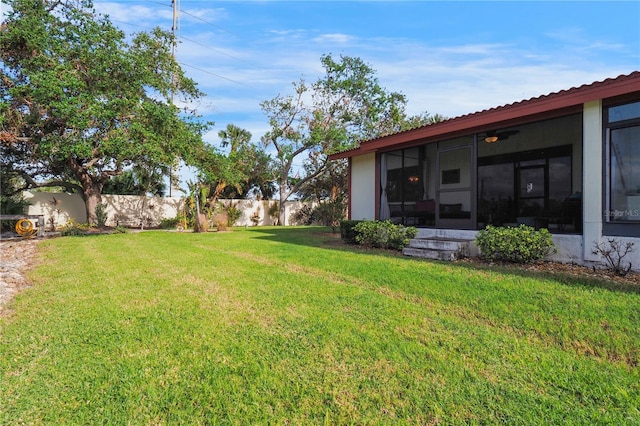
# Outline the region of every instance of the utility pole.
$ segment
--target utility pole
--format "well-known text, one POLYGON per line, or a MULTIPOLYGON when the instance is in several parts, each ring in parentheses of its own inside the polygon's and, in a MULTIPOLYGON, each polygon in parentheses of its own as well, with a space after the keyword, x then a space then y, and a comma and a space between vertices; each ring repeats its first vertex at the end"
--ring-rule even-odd
MULTIPOLYGON (((172 12, 173 10, 172 29, 173 40, 172 49, 172 55, 175 60, 176 41, 179 19, 178 21, 179 7, 179 0, 172 0, 172 12)), ((173 91, 172 94, 173 97, 173 91)))
MULTIPOLYGON (((179 21, 178 17, 179 13, 179 0, 171 0, 173 13, 172 16, 172 36, 173 36, 171 52, 172 58, 175 63, 175 57, 177 41, 177 34, 179 21)), ((175 73, 172 71, 171 80, 170 101, 173 106, 174 100, 175 78, 175 73)), ((169 177, 169 197, 173 196, 172 195, 173 183, 173 164, 170 168, 169 177)))

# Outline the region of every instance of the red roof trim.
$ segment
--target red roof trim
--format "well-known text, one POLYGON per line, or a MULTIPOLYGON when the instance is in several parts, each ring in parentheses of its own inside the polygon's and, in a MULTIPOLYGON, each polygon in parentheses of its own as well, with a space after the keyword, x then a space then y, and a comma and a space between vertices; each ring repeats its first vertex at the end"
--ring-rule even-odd
POLYGON ((531 121, 561 115, 575 113, 581 111, 583 103, 609 98, 640 91, 640 72, 636 71, 629 74, 549 94, 478 112, 449 119, 442 122, 362 142, 360 147, 334 154, 328 157, 332 160, 351 157, 420 140, 439 139, 486 130, 492 126, 505 127, 510 123, 531 121))

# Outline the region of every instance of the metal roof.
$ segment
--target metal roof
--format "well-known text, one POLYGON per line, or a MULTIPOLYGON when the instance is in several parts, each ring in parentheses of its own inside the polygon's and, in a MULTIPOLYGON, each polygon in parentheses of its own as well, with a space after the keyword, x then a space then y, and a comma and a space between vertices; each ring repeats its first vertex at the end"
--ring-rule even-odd
POLYGON ((376 138, 361 142, 360 146, 355 148, 330 155, 332 160, 351 157, 393 147, 398 147, 418 141, 425 143, 452 137, 499 128, 580 112, 584 103, 640 92, 640 70, 632 73, 540 96, 448 119, 441 122, 376 138))

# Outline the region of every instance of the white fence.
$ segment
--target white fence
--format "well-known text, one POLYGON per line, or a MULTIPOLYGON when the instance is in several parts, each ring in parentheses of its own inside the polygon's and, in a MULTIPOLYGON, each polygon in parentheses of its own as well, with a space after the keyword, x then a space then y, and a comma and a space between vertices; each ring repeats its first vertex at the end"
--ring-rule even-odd
MULTIPOLYGON (((183 207, 184 199, 175 197, 150 197, 123 195, 102 195, 102 204, 106 206, 107 222, 108 226, 140 227, 144 222, 144 228, 158 226, 163 219, 175 218, 183 207)), ((85 204, 80 194, 37 192, 24 192, 24 198, 30 203, 26 213, 32 215, 44 215, 46 228, 50 229, 62 227, 71 220, 81 223, 87 223, 85 204)), ((271 200, 225 200, 218 201, 226 205, 231 203, 242 212, 240 218, 235 222, 235 226, 262 226, 275 224, 274 219, 269 216, 269 209, 278 202, 271 200)), ((296 201, 285 202, 285 225, 291 225, 295 224, 292 217, 302 206, 311 204, 296 201)))

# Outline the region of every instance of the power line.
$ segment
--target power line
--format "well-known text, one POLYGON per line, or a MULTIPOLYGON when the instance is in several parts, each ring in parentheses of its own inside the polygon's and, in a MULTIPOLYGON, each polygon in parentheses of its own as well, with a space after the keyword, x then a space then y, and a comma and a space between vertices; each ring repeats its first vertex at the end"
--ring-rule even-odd
MULTIPOLYGON (((186 41, 198 45, 207 49, 228 57, 251 66, 257 67, 255 64, 233 55, 227 53, 222 50, 214 48, 201 42, 192 39, 182 35, 178 35, 175 37, 179 40, 186 41)), ((113 19, 109 18, 111 22, 122 24, 139 28, 150 31, 154 29, 150 27, 134 24, 127 22, 113 19)))
POLYGON ((157 1, 148 0, 148 3, 152 3, 164 6, 171 7, 171 5, 169 5, 165 2, 161 2, 157 1))
POLYGON ((188 38, 183 36, 178 37, 182 40, 185 40, 208 49, 229 57, 236 60, 244 63, 248 65, 255 66, 255 65, 249 62, 242 59, 229 54, 219 49, 217 49, 197 41, 188 38))
MULTIPOLYGON (((231 35, 238 35, 220 26, 205 20, 202 18, 198 16, 186 11, 180 7, 178 8, 179 12, 183 14, 187 15, 204 23, 211 26, 223 31, 231 35)), ((149 3, 152 3, 164 6, 169 6, 165 3, 156 1, 149 1, 149 3)))
POLYGON ((184 66, 197 70, 202 72, 234 83, 240 85, 245 86, 245 87, 254 89, 254 87, 248 85, 243 83, 214 73, 194 66, 184 63, 180 62, 181 65, 184 66))
POLYGON ((110 17, 108 17, 109 21, 113 23, 117 23, 126 25, 130 26, 144 29, 149 31, 152 30, 153 30, 153 28, 146 26, 135 24, 134 24, 127 22, 114 19, 110 17))
MULTIPOLYGON (((183 40, 199 45, 208 49, 214 51, 231 58, 255 67, 255 65, 241 59, 228 54, 224 52, 183 36, 178 36, 177 39, 183 40)), ((204 70, 195 66, 180 62, 181 65, 191 68, 234 83, 250 88, 254 88, 254 87, 238 81, 223 76, 206 70, 204 70)), ((152 28, 113 19, 109 18, 111 22, 118 23, 135 27, 141 28, 147 30, 152 30, 152 28)), ((153 3, 161 4, 157 2, 153 2, 153 3)))
POLYGON ((209 25, 225 32, 231 35, 237 36, 234 33, 224 28, 200 18, 200 17, 185 11, 181 9, 180 11, 184 14, 192 17, 200 21, 209 25))

